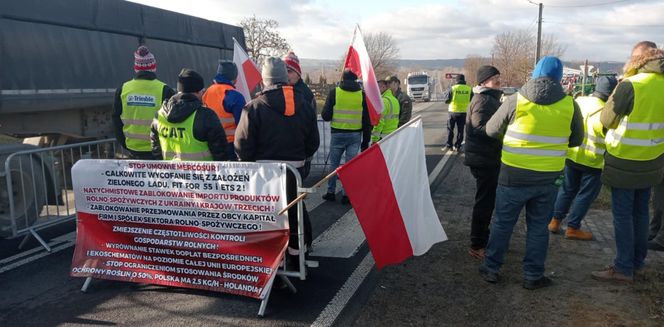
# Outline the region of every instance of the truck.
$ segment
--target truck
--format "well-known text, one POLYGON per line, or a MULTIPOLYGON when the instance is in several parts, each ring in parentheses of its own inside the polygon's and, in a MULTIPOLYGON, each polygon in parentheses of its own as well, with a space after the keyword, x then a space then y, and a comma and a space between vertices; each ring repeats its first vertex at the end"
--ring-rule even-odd
POLYGON ((139 45, 146 45, 156 57, 158 78, 172 87, 176 86, 178 72, 184 67, 191 68, 202 74, 206 81, 211 81, 216 72, 219 59, 232 60, 235 39, 242 46, 246 45, 242 27, 221 23, 120 0, 22 0, 3 2, 0 17, 0 223, 0 237, 8 236, 12 218, 23 228, 36 220, 43 206, 59 201, 61 189, 58 185, 65 176, 58 173, 54 161, 63 166, 62 160, 43 155, 27 156, 5 164, 10 154, 43 146, 67 145, 85 141, 108 139, 114 136, 111 116, 115 90, 133 76, 133 53, 139 45), (36 208, 10 217, 10 197, 13 207, 27 206, 36 208), (9 186, 7 176, 12 175, 9 186))
POLYGON ((428 73, 424 72, 412 72, 408 74, 406 79, 407 93, 408 96, 415 101, 423 101, 427 102, 430 101, 434 92, 434 85, 432 77, 428 73))

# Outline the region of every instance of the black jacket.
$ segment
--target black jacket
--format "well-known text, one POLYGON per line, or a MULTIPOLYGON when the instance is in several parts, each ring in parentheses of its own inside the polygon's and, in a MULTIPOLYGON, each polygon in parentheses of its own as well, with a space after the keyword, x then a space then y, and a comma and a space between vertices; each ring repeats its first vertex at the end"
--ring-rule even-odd
MULTIPOLYGON (((122 110, 123 110, 121 97, 122 91, 122 85, 116 89, 113 108, 112 119, 114 126, 114 133, 117 141, 122 147, 126 149, 125 134, 124 136, 123 129, 124 125, 121 118, 122 110)), ((143 80, 152 80, 156 79, 156 74, 148 71, 140 71, 135 74, 134 79, 143 80)), ((162 97, 163 101, 168 101, 175 93, 173 89, 167 85, 164 85, 162 93, 162 97)), ((138 152, 127 149, 131 154, 133 158, 151 158, 151 152, 138 152)))
POLYGON ((313 93, 309 87, 305 84, 301 78, 298 81, 293 87, 296 92, 300 92, 304 98, 305 101, 311 104, 311 106, 314 112, 316 112, 316 108, 317 106, 315 98, 313 93))
POLYGON ((499 167, 500 163, 502 144, 500 140, 490 137, 486 133, 486 124, 499 108, 501 104, 500 99, 503 91, 500 90, 477 86, 473 90, 474 96, 469 105, 466 118, 465 131, 465 144, 464 149, 465 155, 464 164, 473 167, 499 167))
MULTIPOLYGON (((558 102, 566 96, 559 82, 547 77, 539 77, 541 78, 531 79, 523 86, 519 92, 508 97, 488 122, 485 129, 488 136, 501 140, 501 142, 509 124, 514 122, 517 102, 517 95, 520 94, 530 101, 542 105, 549 105, 558 102)), ((499 179, 499 184, 507 186, 527 186, 553 184, 558 177, 562 174, 562 170, 558 172, 542 172, 514 167, 502 164, 499 179)), ((581 145, 585 133, 583 119, 580 109, 577 103, 573 101, 573 116, 570 125, 570 134, 568 143, 568 147, 575 147, 581 145)))
MULTIPOLYGON (((371 124, 366 98, 366 94, 362 91, 362 105, 363 109, 362 114, 362 129, 353 131, 331 128, 331 133, 357 132, 362 131, 362 149, 366 149, 369 143, 373 126, 371 124)), ((336 103, 336 88, 332 88, 329 92, 321 114, 322 119, 326 121, 331 121, 333 116, 333 109, 336 103)), ((355 81, 345 80, 340 82, 339 87, 343 90, 353 92, 361 90, 361 86, 355 81)))
POLYGON ((193 134, 196 139, 203 142, 207 142, 210 153, 215 161, 223 161, 228 160, 227 152, 227 144, 225 132, 218 117, 214 111, 204 106, 200 100, 195 95, 186 93, 178 93, 165 102, 155 116, 152 125, 151 131, 152 153, 155 158, 161 160, 163 159, 161 145, 160 147, 158 128, 158 119, 159 111, 165 112, 168 121, 172 123, 182 122, 196 112, 196 116, 193 125, 193 134))
POLYGON ((398 99, 400 107, 399 117, 399 121, 398 125, 399 127, 405 124, 411 120, 412 114, 412 101, 408 95, 403 92, 399 87, 394 95, 398 99))
POLYGON ((264 90, 254 99, 247 104, 243 110, 241 118, 236 130, 234 145, 240 161, 273 160, 300 161, 314 155, 319 146, 319 135, 316 115, 310 104, 304 98, 300 92, 294 92, 295 113, 291 116, 285 116, 286 105, 282 85, 273 85, 264 90))

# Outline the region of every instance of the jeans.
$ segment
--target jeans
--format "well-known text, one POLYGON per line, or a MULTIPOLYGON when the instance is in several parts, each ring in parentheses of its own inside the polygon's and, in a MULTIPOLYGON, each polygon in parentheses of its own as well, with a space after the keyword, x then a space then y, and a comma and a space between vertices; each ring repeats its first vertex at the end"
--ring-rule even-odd
POLYGON ((447 146, 451 148, 454 144, 454 147, 459 148, 461 147, 464 137, 465 122, 466 118, 466 113, 456 113, 450 112, 448 121, 447 126, 448 131, 447 146), (455 125, 457 130, 457 135, 456 140, 453 145, 454 133, 454 129, 455 125))
POLYGON ((514 187, 499 185, 496 194, 496 207, 483 264, 487 270, 498 273, 503 263, 504 256, 508 249, 513 229, 524 206, 526 210, 527 231, 526 236, 526 252, 523 260, 524 280, 538 280, 544 275, 544 264, 547 256, 549 232, 547 227, 555 198, 557 189, 554 184, 549 185, 542 185, 514 187))
POLYGON ((476 181, 476 189, 475 200, 472 213, 471 230, 471 249, 481 249, 486 247, 489 236, 489 227, 495 204, 497 186, 500 167, 470 167, 471 172, 476 181))
POLYGON ((614 261, 614 266, 616 270, 628 276, 633 276, 635 270, 643 267, 647 252, 648 227, 649 219, 649 201, 651 192, 651 188, 636 189, 625 189, 612 187, 612 206, 614 229, 617 252, 614 261))
MULTIPOLYGON (((330 150, 330 166, 331 170, 335 170, 340 165, 341 157, 345 152, 345 161, 348 162, 358 154, 362 138, 362 132, 343 132, 339 133, 331 133, 330 150)), ((336 175, 328 180, 328 193, 335 193, 337 177, 336 175)), ((343 195, 343 188, 342 193, 343 195)))
POLYGON ((559 220, 563 220, 567 215, 568 219, 567 226, 576 229, 580 228, 582 219, 584 218, 593 202, 598 196, 601 189, 601 173, 585 172, 574 167, 566 165, 563 184, 559 189, 554 207, 553 216, 559 220))
POLYGON ((662 246, 664 246, 664 184, 661 184, 654 187, 653 202, 654 211, 652 219, 650 223, 650 231, 648 239, 653 241, 662 246))

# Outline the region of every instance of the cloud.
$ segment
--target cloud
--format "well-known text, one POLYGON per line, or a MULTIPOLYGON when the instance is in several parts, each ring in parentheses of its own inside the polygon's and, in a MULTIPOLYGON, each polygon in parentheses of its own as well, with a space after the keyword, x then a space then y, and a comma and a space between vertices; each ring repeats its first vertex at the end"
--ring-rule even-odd
MULTIPOLYGON (((339 0, 334 2, 306 0, 297 0, 288 2, 273 0, 218 1, 213 0, 131 0, 133 1, 236 25, 243 17, 254 16, 276 19, 280 24, 279 30, 300 57, 327 59, 338 59, 347 49, 355 23, 359 23, 364 32, 390 32, 399 46, 402 58, 416 59, 463 58, 470 53, 489 56, 495 35, 513 29, 527 29, 536 34, 538 7, 525 1, 505 0, 450 0, 427 3, 390 0, 377 1, 339 0)), ((565 0, 544 0, 543 33, 553 34, 560 43, 567 45, 567 51, 563 59, 625 60, 634 43, 643 40, 651 40, 661 44, 664 27, 664 2, 655 0, 626 1, 609 5, 587 6, 588 2, 577 2, 565 0), (621 26, 617 25, 660 25, 656 26, 621 26), (586 4, 586 7, 570 7, 586 4)), ((595 4, 608 0, 593 0, 595 4)))

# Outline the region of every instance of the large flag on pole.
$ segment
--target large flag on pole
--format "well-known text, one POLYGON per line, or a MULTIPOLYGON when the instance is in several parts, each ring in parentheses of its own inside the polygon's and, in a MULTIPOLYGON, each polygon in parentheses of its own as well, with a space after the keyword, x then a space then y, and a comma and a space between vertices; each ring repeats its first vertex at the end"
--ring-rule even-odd
POLYGON ((434 208, 430 192, 425 160, 422 124, 421 118, 412 121, 339 168, 337 173, 351 202, 367 240, 378 269, 386 265, 398 263, 414 255, 421 255, 427 252, 433 244, 448 240, 434 208))
POLYGON ((251 99, 251 93, 262 80, 261 74, 256 65, 249 57, 237 41, 233 37, 234 43, 233 61, 236 65, 238 69, 238 74, 235 86, 237 90, 242 94, 248 103, 251 99))
POLYGON ((377 125, 379 121, 383 108, 383 104, 380 91, 377 82, 373 67, 367 51, 365 45, 359 26, 356 26, 351 44, 348 51, 343 68, 348 68, 360 78, 362 79, 372 125, 377 125))

